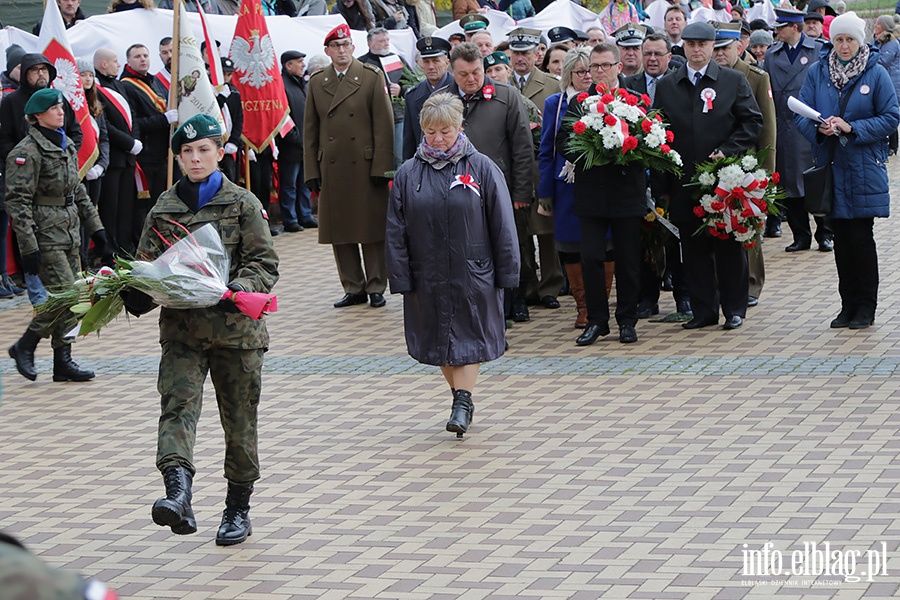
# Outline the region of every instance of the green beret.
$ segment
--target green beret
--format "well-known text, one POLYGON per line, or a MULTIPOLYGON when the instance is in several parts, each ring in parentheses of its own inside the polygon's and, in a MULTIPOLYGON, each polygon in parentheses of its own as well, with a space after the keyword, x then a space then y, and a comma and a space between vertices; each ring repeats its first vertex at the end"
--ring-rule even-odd
POLYGON ((498 64, 504 64, 508 66, 510 65, 510 61, 508 56, 504 52, 500 51, 496 51, 484 57, 483 61, 483 65, 485 69, 487 69, 498 64))
POLYGON ((25 115, 33 115, 42 113, 54 106, 65 102, 65 99, 61 91, 51 88, 46 88, 35 91, 25 104, 25 115))
POLYGON ((174 153, 179 154, 182 144, 209 138, 222 137, 223 133, 219 123, 211 116, 204 114, 199 114, 190 118, 177 128, 172 138, 171 146, 174 153))

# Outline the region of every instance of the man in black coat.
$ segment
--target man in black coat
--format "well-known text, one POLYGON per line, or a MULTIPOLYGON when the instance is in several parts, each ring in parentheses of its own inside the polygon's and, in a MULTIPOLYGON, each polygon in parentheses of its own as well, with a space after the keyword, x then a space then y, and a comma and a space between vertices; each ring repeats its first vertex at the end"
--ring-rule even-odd
POLYGON ((421 62, 425 75, 425 80, 407 90, 405 97, 402 157, 404 161, 413 157, 422 138, 422 132, 419 119, 423 104, 436 90, 450 85, 454 79, 448 71, 449 63, 449 56, 452 46, 448 41, 437 37, 424 37, 417 41, 416 45, 421 57, 421 62))
POLYGON ((279 201, 281 208, 281 216, 285 232, 293 232, 302 231, 305 227, 313 228, 317 227, 317 220, 313 217, 310 201, 310 193, 305 185, 303 177, 303 121, 306 105, 305 54, 295 50, 288 50, 281 55, 282 77, 290 111, 290 117, 295 125, 284 138, 278 137, 279 193, 279 201))
POLYGON ((226 140, 224 145, 225 155, 220 163, 220 167, 227 178, 234 183, 237 183, 240 176, 238 172, 238 158, 243 145, 242 137, 243 123, 243 112, 239 89, 231 83, 234 73, 234 65, 231 59, 223 56, 221 60, 224 82, 224 87, 217 93, 216 100, 222 112, 226 126, 225 131, 226 140))
POLYGON ((718 66, 712 58, 716 30, 708 23, 696 22, 684 27, 683 36, 688 63, 659 82, 654 106, 662 110, 674 135, 673 148, 681 154, 684 163, 683 176, 679 181, 674 177, 654 177, 654 193, 659 196, 668 196, 671 219, 680 230, 686 275, 694 318, 682 326, 689 330, 718 324, 719 304, 726 319, 725 329, 735 329, 741 326, 747 310, 749 279, 746 249, 734 239, 722 240, 713 238, 704 232, 693 235, 702 223, 692 210, 698 203, 694 198, 693 188, 683 187, 694 175, 696 165, 706 161, 744 153, 754 147, 763 126, 762 116, 747 79, 738 72, 718 66))
MULTIPOLYGON (((78 22, 87 19, 81 8, 81 0, 56 0, 66 29, 70 28, 78 22)), ((39 37, 41 29, 43 18, 34 25, 32 34, 39 37)))
POLYGON ((134 254, 140 230, 134 220, 134 207, 137 193, 135 182, 136 156, 142 151, 143 146, 122 82, 117 79, 119 64, 116 53, 112 49, 101 48, 94 53, 94 65, 98 89, 98 96, 103 106, 103 113, 106 119, 110 148, 110 164, 104 176, 98 204, 98 211, 108 233, 108 239, 119 253, 126 256, 134 254))

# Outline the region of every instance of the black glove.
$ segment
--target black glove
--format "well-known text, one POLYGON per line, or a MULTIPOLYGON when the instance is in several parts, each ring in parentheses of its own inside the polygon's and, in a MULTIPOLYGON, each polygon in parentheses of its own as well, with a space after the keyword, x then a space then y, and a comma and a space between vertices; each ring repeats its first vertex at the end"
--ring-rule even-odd
MULTIPOLYGON (((219 302, 217 306, 225 312, 232 313, 240 313, 241 311, 237 307, 231 298, 227 299, 223 298, 219 302)), ((228 289, 235 293, 246 291, 236 284, 228 284, 228 289)))
POLYGON ((22 256, 23 273, 30 275, 39 275, 41 264, 41 254, 39 250, 36 250, 35 252, 22 256))
POLYGON ((113 251, 104 228, 92 234, 91 238, 95 245, 96 251, 101 257, 101 265, 112 268, 115 264, 115 260, 113 255, 113 251))
POLYGON ((371 176, 371 180, 374 185, 378 186, 387 185, 391 180, 390 178, 379 176, 371 176))
POLYGON ((136 317, 139 317, 151 311, 154 307, 154 303, 152 298, 144 292, 133 288, 125 287, 118 292, 124 303, 124 307, 128 313, 136 317))
POLYGON ((321 183, 320 179, 316 178, 305 182, 306 187, 312 192, 319 194, 321 191, 321 183))

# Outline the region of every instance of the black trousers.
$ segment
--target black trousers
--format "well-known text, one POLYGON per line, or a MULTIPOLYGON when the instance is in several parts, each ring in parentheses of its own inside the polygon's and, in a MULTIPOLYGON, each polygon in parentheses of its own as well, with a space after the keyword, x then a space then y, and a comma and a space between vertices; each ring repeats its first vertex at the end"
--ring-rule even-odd
POLYGON ((273 156, 270 148, 266 148, 263 152, 256 153, 256 160, 250 162, 250 189, 260 202, 268 214, 269 212, 272 186, 273 170, 273 156))
MULTIPOLYGON (((166 190, 167 176, 167 166, 166 162, 156 163, 143 163, 142 161, 141 166, 147 179, 150 196, 148 199, 136 199, 132 219, 132 230, 134 239, 139 240, 147 215, 156 202, 161 193, 166 190)), ((176 170, 175 173, 180 175, 180 172, 176 170)))
MULTIPOLYGON (((810 245, 813 237, 809 221, 809 213, 806 211, 804 203, 805 199, 801 198, 789 198, 782 200, 786 209, 786 214, 787 220, 793 234, 794 242, 798 242, 804 245, 810 245)), ((824 217, 814 217, 816 224, 815 241, 820 244, 826 239, 833 239, 833 234, 832 230, 829 224, 829 219, 824 217)))
POLYGON ((520 283, 517 292, 517 299, 524 301, 529 286, 537 287, 537 266, 533 236, 530 232, 529 224, 531 212, 531 206, 525 208, 513 209, 521 260, 520 273, 520 283))
MULTIPOLYGON (((677 304, 690 298, 685 278, 679 238, 670 235, 665 244, 665 260, 664 271, 672 272, 673 297, 677 304)), ((659 302, 662 276, 655 267, 646 261, 642 261, 641 270, 640 303, 651 307, 659 302)))
POLYGON ((618 326, 637 325, 637 308, 640 290, 640 273, 642 253, 640 241, 640 229, 643 218, 638 216, 617 218, 579 217, 581 250, 588 317, 589 324, 607 324, 610 317, 606 288, 604 264, 606 258, 607 232, 611 232, 615 253, 616 319, 618 326))
POLYGON ((749 273, 747 252, 741 244, 733 239, 721 240, 704 233, 693 235, 698 226, 697 220, 676 223, 680 231, 688 234, 681 237, 685 274, 695 319, 718 320, 720 305, 725 319, 735 316, 745 317, 749 292, 749 273))
POLYGON ((233 155, 226 154, 220 162, 220 168, 227 179, 233 183, 238 183, 239 176, 237 163, 233 155))
POLYGON ((133 256, 136 249, 137 240, 133 234, 133 214, 135 207, 136 193, 134 175, 134 167, 110 167, 103 176, 98 206, 99 215, 107 233, 110 243, 118 253, 127 256, 133 256))
POLYGON ((877 252, 873 233, 874 217, 863 219, 831 219, 834 236, 834 253, 838 276, 838 286, 843 308, 855 313, 860 310, 874 312, 877 305, 877 296, 879 281, 877 252))

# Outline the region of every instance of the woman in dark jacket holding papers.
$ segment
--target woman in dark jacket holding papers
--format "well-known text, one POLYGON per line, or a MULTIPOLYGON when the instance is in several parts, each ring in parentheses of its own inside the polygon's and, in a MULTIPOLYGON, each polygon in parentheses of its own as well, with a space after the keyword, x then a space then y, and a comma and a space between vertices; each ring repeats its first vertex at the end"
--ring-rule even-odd
POLYGON ((827 122, 819 124, 805 117, 796 116, 795 121, 802 134, 813 144, 817 167, 826 164, 833 151, 834 204, 830 214, 834 237, 834 249, 842 307, 840 313, 831 323, 832 328, 864 329, 874 323, 879 278, 876 248, 873 232, 874 217, 889 217, 889 184, 886 166, 889 134, 897 129, 900 118, 897 99, 889 74, 878 63, 878 56, 865 43, 865 22, 852 11, 835 18, 831 25, 832 44, 825 44, 819 61, 810 68, 799 99, 820 113, 827 122), (840 117, 842 103, 846 105, 840 117))

